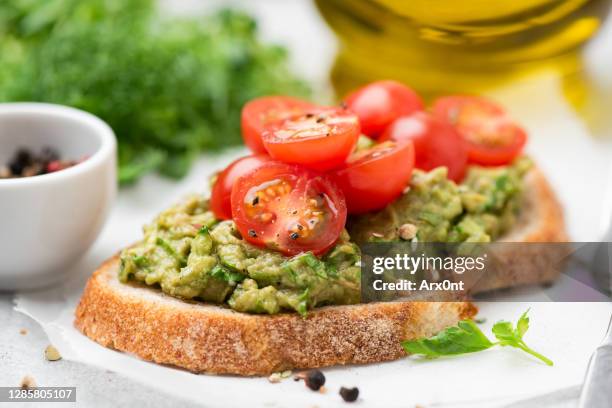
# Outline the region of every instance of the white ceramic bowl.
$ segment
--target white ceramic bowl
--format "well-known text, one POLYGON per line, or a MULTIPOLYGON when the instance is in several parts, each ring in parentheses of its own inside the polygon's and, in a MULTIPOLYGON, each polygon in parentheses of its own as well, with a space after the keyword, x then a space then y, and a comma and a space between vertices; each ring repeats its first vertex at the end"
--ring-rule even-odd
POLYGON ((25 147, 37 152, 48 145, 59 152, 62 159, 73 160, 89 157, 81 163, 59 172, 26 178, 0 179, 0 290, 30 289, 51 285, 65 277, 68 266, 84 254, 97 237, 104 223, 116 194, 116 140, 113 132, 107 124, 95 116, 73 108, 47 104, 31 103, 0 104, 0 163, 6 164, 19 147, 25 147))

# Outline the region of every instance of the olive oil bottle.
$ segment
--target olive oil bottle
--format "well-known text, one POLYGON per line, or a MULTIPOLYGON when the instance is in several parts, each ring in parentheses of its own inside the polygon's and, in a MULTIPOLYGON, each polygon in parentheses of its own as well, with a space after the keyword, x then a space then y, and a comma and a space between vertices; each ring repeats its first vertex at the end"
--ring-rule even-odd
POLYGON ((410 85, 428 98, 444 93, 475 93, 544 69, 553 69, 561 75, 571 75, 580 70, 580 49, 598 30, 609 11, 609 0, 367 0, 315 0, 322 14, 339 38, 341 47, 332 74, 332 81, 339 95, 370 81, 383 78, 397 79, 410 85))

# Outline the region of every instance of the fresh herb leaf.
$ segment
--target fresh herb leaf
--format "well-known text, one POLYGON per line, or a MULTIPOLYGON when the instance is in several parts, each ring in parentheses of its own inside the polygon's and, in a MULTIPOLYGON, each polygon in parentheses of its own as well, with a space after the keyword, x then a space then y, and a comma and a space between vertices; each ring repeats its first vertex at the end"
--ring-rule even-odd
POLYGON ((302 257, 303 261, 314 271, 316 275, 323 279, 328 279, 325 262, 323 262, 310 252, 306 252, 302 257))
POLYGON ((293 269, 289 263, 286 262, 281 265, 281 271, 290 278, 291 281, 296 284, 298 283, 298 276, 297 272, 293 269))
POLYGON ((144 256, 134 256, 133 259, 134 263, 139 267, 142 268, 146 268, 149 264, 150 262, 148 258, 144 256))
POLYGON ((518 348, 552 366, 554 362, 530 348, 525 344, 523 337, 529 327, 528 310, 521 315, 515 327, 510 321, 499 321, 493 326, 492 331, 498 342, 491 342, 472 320, 463 320, 456 326, 450 327, 439 333, 429 338, 401 342, 404 349, 408 354, 423 355, 429 358, 434 358, 446 355, 466 354, 487 349, 496 345, 513 347, 518 348))
POLYGON ((317 269, 320 265, 321 263, 319 259, 311 253, 309 252, 302 255, 302 258, 307 265, 314 269, 317 269))
POLYGON ((428 357, 433 358, 445 355, 463 354, 485 350, 493 346, 491 342, 471 319, 459 322, 457 326, 450 327, 434 336, 430 338, 403 342, 402 344, 407 353, 412 354, 421 354, 428 357))
POLYGON ((527 315, 528 311, 529 312, 529 308, 527 311, 522 314, 517 323, 517 334, 521 339, 527 330, 528 330, 529 326, 529 318, 527 315))
POLYGON ((328 275, 326 269, 326 264, 310 252, 301 254, 287 260, 281 265, 282 270, 296 281, 300 274, 300 270, 304 267, 310 268, 315 274, 317 276, 323 279, 328 279, 328 275))
POLYGON ((492 331, 495 336, 499 341, 501 345, 505 345, 505 342, 512 342, 515 337, 513 326, 511 322, 505 321, 499 321, 493 326, 492 331))
POLYGON ((167 241, 160 237, 156 237, 156 245, 157 245, 163 249, 171 256, 178 261, 178 262, 181 268, 187 265, 187 261, 186 258, 176 252, 174 248, 167 241))
POLYGON ((527 346, 523 339, 525 333, 529 327, 529 318, 526 314, 530 311, 528 310, 522 314, 517 323, 515 329, 511 322, 505 321, 500 321, 495 324, 492 329, 494 335, 499 341, 498 345, 505 346, 509 346, 518 348, 539 359, 551 367, 554 364, 551 360, 527 346))
POLYGON ((210 275, 214 278, 219 279, 224 281, 231 285, 234 285, 241 282, 245 279, 245 275, 231 270, 230 269, 218 264, 212 270, 210 275))
POLYGON ((303 293, 299 296, 299 302, 297 306, 296 311, 303 317, 307 317, 308 303, 309 288, 306 288, 303 293))

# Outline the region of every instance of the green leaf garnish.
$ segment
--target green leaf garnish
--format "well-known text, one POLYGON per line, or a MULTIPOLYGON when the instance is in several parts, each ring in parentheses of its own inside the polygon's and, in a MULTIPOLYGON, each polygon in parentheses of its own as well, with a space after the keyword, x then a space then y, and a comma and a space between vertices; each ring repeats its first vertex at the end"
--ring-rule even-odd
POLYGON ((412 341, 406 341, 401 343, 408 354, 421 354, 430 358, 434 358, 445 355, 463 354, 480 351, 490 348, 493 344, 476 325, 472 320, 464 320, 459 322, 457 326, 450 327, 443 331, 429 338, 412 341))
POLYGON ((529 327, 528 310, 520 316, 515 328, 511 322, 505 321, 499 321, 493 326, 492 331, 498 342, 491 342, 472 320, 464 320, 459 322, 457 326, 450 327, 439 333, 429 338, 401 342, 405 351, 410 354, 422 355, 428 358, 435 358, 446 355, 465 354, 485 350, 497 345, 515 347, 541 360, 549 366, 553 365, 552 361, 529 347, 524 342, 523 337, 529 327))
POLYGON ((552 367, 553 363, 551 360, 530 348, 524 342, 523 337, 529 326, 529 318, 526 314, 530 311, 528 310, 522 314, 517 323, 515 329, 510 321, 499 321, 493 326, 492 331, 495 336, 499 341, 497 344, 501 346, 509 346, 518 348, 535 357, 541 360, 548 365, 552 367))

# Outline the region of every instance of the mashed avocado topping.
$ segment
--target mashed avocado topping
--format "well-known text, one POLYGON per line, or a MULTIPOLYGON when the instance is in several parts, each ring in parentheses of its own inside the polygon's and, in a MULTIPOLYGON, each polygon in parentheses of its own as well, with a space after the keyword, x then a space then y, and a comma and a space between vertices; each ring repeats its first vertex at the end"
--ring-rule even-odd
POLYGON ((425 242, 489 242, 499 237, 512 226, 519 208, 520 193, 522 189, 522 178, 531 166, 531 162, 525 157, 519 159, 509 166, 487 168, 476 166, 470 166, 463 182, 458 185, 447 178, 446 168, 441 167, 428 172, 415 169, 409 188, 401 197, 379 212, 362 215, 351 219, 347 228, 355 242, 395 241, 401 239, 402 226, 410 226, 415 240, 425 242))
POLYGON ((196 299, 216 303, 227 303, 232 309, 243 312, 275 314, 282 310, 294 310, 302 314, 316 306, 328 304, 353 304, 358 302, 360 297, 360 284, 359 249, 356 244, 349 242, 348 234, 344 233, 337 244, 321 259, 308 252, 292 257, 287 257, 277 252, 256 247, 246 242, 240 235, 232 221, 218 222, 208 208, 208 202, 203 196, 193 196, 185 201, 161 213, 154 222, 144 227, 144 240, 122 252, 119 279, 123 282, 134 280, 150 285, 158 285, 164 293, 184 299, 196 299))
POLYGON ((345 231, 331 250, 320 258, 309 252, 290 257, 271 250, 253 246, 243 239, 232 221, 218 221, 209 209, 208 200, 201 196, 195 195, 161 213, 152 223, 144 227, 144 240, 121 252, 120 282, 135 281, 158 287, 166 294, 184 299, 191 299, 227 305, 234 310, 242 312, 275 314, 285 310, 293 310, 303 315, 315 306, 352 304, 360 302, 360 252, 356 242, 406 240, 404 230, 410 230, 409 239, 430 242, 486 242, 496 239, 512 226, 518 210, 523 175, 530 167, 530 161, 522 157, 510 166, 492 168, 470 167, 464 181, 458 185, 446 178, 446 168, 438 168, 428 172, 415 170, 409 189, 398 199, 381 211, 352 218, 346 226, 351 235, 345 231))

